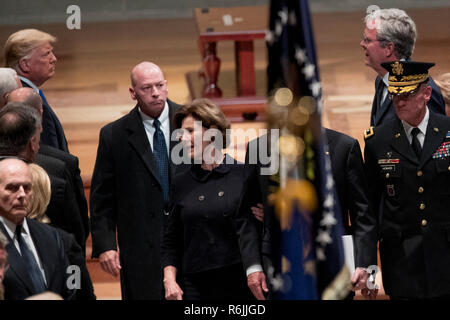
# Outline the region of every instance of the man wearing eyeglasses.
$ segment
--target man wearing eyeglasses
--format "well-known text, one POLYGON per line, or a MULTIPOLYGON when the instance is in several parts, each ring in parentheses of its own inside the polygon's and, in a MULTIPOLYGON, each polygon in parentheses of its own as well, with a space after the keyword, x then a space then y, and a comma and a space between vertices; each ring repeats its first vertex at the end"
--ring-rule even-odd
MULTIPOLYGON (((379 244, 384 289, 391 299, 431 299, 450 298, 450 138, 450 118, 432 112, 427 106, 431 96, 432 88, 428 84, 428 70, 434 63, 402 61, 381 64, 389 71, 388 84, 388 91, 392 98, 397 118, 388 120, 380 126, 368 130, 365 135, 365 170, 369 184, 369 201, 373 207, 372 214, 359 219, 356 228, 372 231, 366 233, 364 242, 365 248, 356 253, 358 261, 363 261, 361 267, 377 264, 377 239, 379 244)), ((358 267, 353 279, 355 285, 366 297, 375 298, 376 288, 366 289, 368 274, 358 267)))
MULTIPOLYGON (((403 10, 392 8, 373 11, 365 17, 365 27, 363 35, 363 39, 360 44, 364 51, 365 55, 365 64, 370 67, 378 74, 375 83, 375 94, 371 111, 370 126, 377 126, 383 123, 387 120, 395 117, 392 101, 389 97, 387 89, 388 85, 388 73, 380 64, 400 60, 409 60, 414 50, 416 38, 416 27, 414 22, 403 10)), ((427 105, 431 111, 445 115, 445 103, 439 89, 430 76, 428 84, 432 87, 432 92, 431 97, 427 105)))

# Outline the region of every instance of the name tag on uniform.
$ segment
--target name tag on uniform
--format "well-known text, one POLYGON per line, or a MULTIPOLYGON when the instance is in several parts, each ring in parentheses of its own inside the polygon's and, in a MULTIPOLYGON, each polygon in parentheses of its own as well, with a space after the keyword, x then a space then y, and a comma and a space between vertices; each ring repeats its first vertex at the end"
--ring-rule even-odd
POLYGON ((380 165, 382 173, 393 173, 397 172, 397 164, 399 163, 399 159, 379 159, 378 162, 379 166, 380 165))

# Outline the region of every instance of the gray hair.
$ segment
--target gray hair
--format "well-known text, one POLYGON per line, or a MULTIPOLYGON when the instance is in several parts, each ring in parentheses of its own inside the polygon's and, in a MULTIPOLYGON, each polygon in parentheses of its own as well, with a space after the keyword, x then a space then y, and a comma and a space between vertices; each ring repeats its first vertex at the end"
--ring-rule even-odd
POLYGON ((3 97, 4 94, 12 91, 18 88, 18 85, 16 79, 17 73, 14 69, 10 68, 0 68, 0 97, 3 97))
POLYGON ((394 8, 382 9, 373 11, 365 17, 366 27, 375 26, 377 30, 377 39, 380 43, 380 47, 385 47, 389 41, 393 43, 397 59, 406 59, 412 56, 417 35, 416 26, 413 20, 403 10, 394 8))
POLYGON ((29 106, 19 102, 9 102, 5 107, 0 110, 0 154, 6 156, 16 156, 24 151, 29 142, 36 134, 37 130, 41 128, 41 117, 37 110, 29 106))

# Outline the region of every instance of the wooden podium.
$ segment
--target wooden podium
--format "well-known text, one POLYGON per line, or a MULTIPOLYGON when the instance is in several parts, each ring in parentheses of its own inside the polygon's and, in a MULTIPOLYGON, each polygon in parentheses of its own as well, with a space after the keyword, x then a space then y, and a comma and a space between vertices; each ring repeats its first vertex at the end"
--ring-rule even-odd
MULTIPOLYGON (((255 76, 254 49, 253 41, 257 39, 264 39, 268 21, 268 6, 252 6, 248 7, 212 8, 193 9, 199 35, 198 44, 203 68, 198 72, 191 72, 186 75, 190 93, 192 98, 206 97, 211 99, 220 106, 226 115, 233 121, 252 120, 256 119, 263 120, 266 100, 265 94, 257 93, 257 87, 258 83, 255 76), (219 87, 219 75, 221 61, 217 53, 217 42, 224 40, 234 40, 235 66, 235 75, 233 80, 227 75, 220 74, 220 78, 228 78, 222 82, 230 88, 230 80, 234 83, 231 91, 219 87)), ((266 88, 266 83, 259 83, 260 87, 266 88)), ((265 74, 262 79, 259 74, 258 80, 265 79, 265 74)))

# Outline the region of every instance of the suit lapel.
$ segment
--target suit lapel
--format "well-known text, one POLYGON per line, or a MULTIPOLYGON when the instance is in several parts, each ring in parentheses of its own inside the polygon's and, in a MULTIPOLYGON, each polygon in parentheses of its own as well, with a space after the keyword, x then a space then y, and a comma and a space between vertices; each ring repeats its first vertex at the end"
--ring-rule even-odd
POLYGON ((11 266, 7 272, 14 272, 16 275, 29 291, 32 295, 35 291, 34 286, 29 276, 25 266, 22 258, 15 245, 13 241, 10 237, 3 224, 0 221, 0 229, 8 239, 9 243, 6 247, 7 255, 8 253, 8 264, 11 266))
MULTIPOLYGON (((375 118, 375 126, 379 125, 381 121, 381 120, 384 116, 389 110, 391 108, 393 108, 392 101, 389 97, 386 97, 383 104, 381 105, 377 111, 375 118)), ((383 88, 384 87, 380 85, 381 87, 379 101, 381 102, 383 88)))
POLYGON ((52 243, 51 239, 41 228, 37 228, 36 225, 38 222, 28 219, 27 220, 28 228, 29 228, 32 239, 43 267, 48 289, 50 286, 50 281, 52 278, 52 273, 53 269, 51 264, 48 262, 55 261, 56 257, 54 257, 51 253, 55 251, 49 249, 55 247, 55 243, 52 243))
POLYGON ((430 114, 427 130, 424 143, 422 150, 419 168, 423 167, 437 149, 444 139, 446 135, 447 131, 442 126, 439 122, 436 116, 431 112, 429 112, 430 114))
POLYGON ((151 175, 153 175, 160 185, 159 176, 154 157, 147 136, 143 123, 138 111, 137 105, 130 113, 129 120, 127 124, 127 129, 130 134, 128 140, 130 144, 140 156, 151 175))
POLYGON ((377 125, 376 121, 377 119, 377 115, 379 111, 380 107, 380 101, 381 97, 380 90, 382 93, 382 89, 381 91, 380 88, 382 81, 380 77, 378 75, 375 82, 375 93, 372 107, 371 114, 371 126, 373 126, 377 125))
POLYGON ((415 164, 418 165, 418 161, 416 156, 408 140, 402 124, 399 119, 395 119, 392 124, 390 132, 395 138, 391 143, 391 145, 396 151, 415 164))

